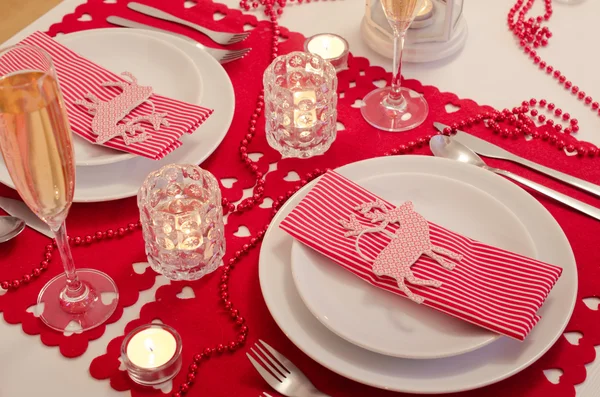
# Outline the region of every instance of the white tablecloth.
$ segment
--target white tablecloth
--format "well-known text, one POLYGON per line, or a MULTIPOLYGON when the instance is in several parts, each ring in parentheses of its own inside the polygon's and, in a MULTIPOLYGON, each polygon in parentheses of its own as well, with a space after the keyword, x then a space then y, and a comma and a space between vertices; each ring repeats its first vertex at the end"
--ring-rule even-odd
MULTIPOLYGON (((600 145, 600 118, 582 107, 579 102, 552 79, 540 72, 519 50, 506 26, 506 15, 513 2, 493 0, 467 0, 464 12, 469 28, 469 35, 465 48, 458 54, 446 60, 425 64, 406 64, 402 72, 405 76, 476 101, 499 108, 518 106, 522 100, 534 97, 547 99, 579 119, 581 128, 579 138, 600 145)), ((155 289, 166 281, 159 277, 153 289, 142 293, 137 304, 125 310, 122 318, 116 323, 108 326, 102 338, 91 342, 86 354, 76 359, 64 359, 56 348, 45 347, 38 339, 24 334, 19 326, 8 325, 0 319, 0 397, 56 396, 67 397, 107 397, 125 395, 111 389, 107 382, 98 382, 88 375, 89 364, 94 357, 104 353, 109 341, 122 333, 125 325, 137 316, 142 305, 152 299, 155 289)), ((542 57, 572 79, 574 83, 600 101, 600 81, 597 73, 600 55, 595 44, 595 27, 600 11, 600 1, 588 0, 574 7, 555 3, 550 28, 554 34, 547 49, 541 50, 542 57)), ((288 6, 281 20, 282 25, 306 35, 327 32, 340 34, 348 40, 352 51, 355 55, 368 57, 373 64, 392 69, 389 61, 375 54, 362 42, 359 29, 365 6, 362 0, 330 1, 288 6)), ((70 12, 84 0, 66 0, 6 43, 13 43, 36 30, 44 30, 70 12)), ((600 359, 587 366, 588 374, 586 381, 576 387, 578 397, 598 397, 600 388, 600 359)), ((220 0, 231 7, 237 7, 238 0, 220 0)), ((542 1, 537 1, 535 10, 541 10, 542 1)))

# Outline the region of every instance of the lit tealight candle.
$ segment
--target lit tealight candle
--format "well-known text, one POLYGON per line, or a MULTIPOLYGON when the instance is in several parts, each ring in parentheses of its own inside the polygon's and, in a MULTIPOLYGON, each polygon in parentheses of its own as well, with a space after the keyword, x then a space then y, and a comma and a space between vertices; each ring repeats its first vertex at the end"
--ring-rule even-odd
POLYGON ((333 34, 318 34, 307 39, 304 46, 306 51, 320 56, 324 59, 327 60, 338 70, 345 68, 347 65, 349 50, 348 42, 340 36, 333 34))
POLYGON ((133 330, 124 340, 121 349, 122 360, 132 380, 142 385, 155 385, 167 382, 177 375, 181 367, 181 353, 182 347, 180 335, 171 327, 161 324, 147 324, 133 330))

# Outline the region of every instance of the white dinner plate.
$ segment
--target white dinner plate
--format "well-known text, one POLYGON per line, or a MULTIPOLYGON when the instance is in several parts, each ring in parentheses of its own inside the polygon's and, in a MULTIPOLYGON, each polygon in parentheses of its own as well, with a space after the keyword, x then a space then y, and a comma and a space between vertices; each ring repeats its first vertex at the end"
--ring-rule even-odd
MULTIPOLYGON (((127 161, 95 167, 77 167, 76 172, 75 202, 101 202, 135 196, 139 188, 149 173, 171 163, 192 164, 200 164, 215 150, 224 138, 232 121, 235 104, 234 90, 231 81, 222 66, 204 50, 196 46, 191 42, 172 35, 160 32, 122 28, 106 28, 72 33, 85 41, 90 37, 103 35, 117 31, 130 32, 160 39, 169 43, 188 54, 200 72, 203 81, 202 94, 202 106, 214 109, 213 114, 192 134, 187 134, 182 137, 183 145, 159 161, 155 161, 137 156, 127 161)), ((0 182, 14 188, 6 167, 0 165, 0 182)))
MULTIPOLYGON (((100 34, 94 30, 63 35, 54 39, 84 57, 117 74, 127 71, 132 73, 141 85, 152 86, 155 93, 171 98, 194 104, 201 104, 202 94, 202 81, 200 73, 194 62, 188 55, 175 45, 163 40, 131 30, 104 29, 100 34)), ((73 133, 76 166, 92 166, 108 164, 131 159, 135 155, 91 143, 73 133)))
MULTIPOLYGON (((539 313, 542 318, 523 343, 503 336, 493 343, 465 354, 440 359, 420 360, 392 357, 364 349, 341 338, 321 324, 304 304, 294 284, 291 268, 292 237, 279 228, 279 223, 304 196, 315 182, 308 185, 290 199, 279 211, 270 226, 261 247, 259 266, 260 285, 267 307, 283 332, 303 351, 317 362, 343 376, 365 384, 394 391, 418 393, 448 393, 474 389, 500 381, 528 367, 550 348, 562 333, 571 315, 575 303, 577 288, 577 273, 574 256, 566 237, 557 223, 541 204, 519 187, 490 172, 468 165, 448 160, 424 156, 397 156, 371 159, 341 167, 338 172, 386 199, 397 200, 402 198, 394 192, 411 192, 412 197, 429 192, 422 182, 407 186, 396 184, 383 186, 377 182, 381 175, 390 174, 398 175, 420 173, 458 180, 487 193, 503 204, 520 222, 531 240, 522 242, 521 252, 528 252, 539 259, 563 267, 563 273, 539 313)), ((438 200, 451 200, 451 196, 459 194, 454 189, 445 192, 438 200)), ((440 218, 431 220, 444 226, 444 215, 440 218)), ((456 232, 464 232, 459 225, 455 225, 456 232)), ((489 228, 496 228, 500 225, 482 225, 489 228)))
MULTIPOLYGON (((447 357, 465 353, 484 346, 498 338, 498 334, 455 318, 433 309, 422 306, 370 285, 312 249, 294 240, 291 257, 292 269, 296 288, 307 307, 327 328, 352 343, 378 353, 397 357, 424 359, 447 357)), ((431 221, 454 231, 482 242, 530 257, 536 257, 536 250, 529 234, 519 219, 505 206, 486 192, 458 180, 429 174, 400 172, 374 174, 368 181, 369 186, 395 205, 399 205, 406 201, 413 201, 416 211, 431 221)))

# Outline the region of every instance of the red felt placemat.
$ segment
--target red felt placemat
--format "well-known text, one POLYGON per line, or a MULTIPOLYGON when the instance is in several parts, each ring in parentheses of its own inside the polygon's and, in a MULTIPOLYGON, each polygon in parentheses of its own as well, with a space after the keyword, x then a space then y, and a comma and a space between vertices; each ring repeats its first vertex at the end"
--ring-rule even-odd
MULTIPOLYGON (((366 58, 350 57, 349 69, 339 74, 338 120, 341 124, 337 140, 326 154, 308 160, 284 159, 267 145, 264 135, 264 118, 259 119, 257 136, 249 147, 249 152, 262 154, 257 163, 262 172, 274 169, 266 178, 265 196, 274 199, 293 189, 297 183, 294 178, 313 171, 315 167, 332 168, 355 161, 380 155, 395 147, 435 133, 433 121, 451 123, 487 109, 471 101, 412 80, 404 81, 405 85, 425 95, 430 107, 430 117, 421 127, 407 133, 391 134, 372 129, 361 117, 358 100, 374 88, 377 80, 390 81, 390 74, 381 68, 370 66, 366 58), (448 102, 460 108, 451 114, 445 110, 448 102)), ((585 365, 595 358, 593 345, 600 344, 599 311, 590 309, 582 299, 598 295, 599 270, 596 261, 600 253, 596 236, 600 234, 599 223, 542 197, 536 196, 560 223, 571 243, 578 263, 580 285, 574 314, 567 330, 584 334, 577 344, 572 344, 564 337, 541 359, 522 373, 485 389, 461 394, 470 396, 574 396, 574 386, 585 379, 585 365), (542 372, 550 367, 564 371, 558 384, 551 384, 542 372)), ((262 87, 262 74, 270 59, 271 24, 207 0, 186 9, 183 0, 171 1, 147 0, 143 3, 151 4, 216 30, 239 31, 247 24, 254 26, 251 37, 235 47, 252 47, 252 51, 244 60, 225 65, 236 92, 236 111, 231 128, 221 146, 203 165, 220 179, 235 178, 233 185, 223 189, 223 195, 232 201, 240 200, 243 189, 251 188, 255 180, 238 159, 239 142, 244 138, 257 95, 262 87), (212 17, 216 14, 224 17, 217 21, 212 17)), ((200 348, 234 338, 234 329, 218 300, 219 272, 192 283, 175 283, 158 289, 157 301, 144 305, 139 319, 127 325, 127 330, 157 318, 174 327, 181 333, 184 345, 184 363, 189 364, 194 353, 200 348), (195 297, 186 301, 176 297, 185 285, 191 287, 195 297)), ((248 342, 253 343, 258 338, 266 340, 293 361, 325 392, 332 395, 357 396, 378 396, 399 395, 357 384, 326 370, 299 351, 276 326, 263 301, 257 277, 258 252, 256 248, 240 262, 230 284, 231 299, 244 315, 251 331, 248 342)), ((119 308, 132 304, 137 298, 137 291, 149 287, 154 276, 149 269, 142 276, 132 271, 131 263, 144 260, 141 235, 135 232, 121 239, 74 250, 78 264, 102 269, 114 277, 124 296, 119 308)), ((255 396, 268 388, 251 367, 242 351, 208 362, 200 368, 197 382, 188 395, 225 396, 255 396)), ((78 335, 66 337, 45 328, 24 309, 33 304, 45 279, 0 297, 0 308, 8 322, 19 323, 31 334, 41 333, 43 342, 49 345, 60 344, 63 354, 71 356, 83 353, 88 340, 99 337, 105 328, 78 335)), ((596 183, 600 183, 600 170, 596 159, 569 157, 544 141, 508 140, 492 135, 480 125, 472 132, 526 157, 596 183)), ((181 27, 137 15, 121 1, 108 3, 101 0, 90 0, 50 29, 50 35, 110 26, 105 21, 106 16, 117 15, 186 34, 208 45, 215 46, 203 36, 181 27), (80 20, 85 13, 91 16, 91 20, 80 20)), ((135 198, 107 203, 74 206, 68 222, 72 234, 85 234, 137 220, 135 198)), ((2 278, 21 275, 40 255, 47 240, 32 232, 27 233, 6 248, 1 246, 0 274, 2 278)), ((118 365, 120 337, 110 342, 106 354, 95 359, 90 369, 93 377, 110 380, 112 388, 131 391, 135 397, 160 393, 135 387, 118 365)), ((231 215, 226 230, 229 257, 250 238, 234 236, 241 224, 254 235, 268 222, 271 210, 268 202, 246 213, 231 215)), ((600 205, 600 201, 544 177, 511 164, 501 164, 506 168, 594 205, 600 205)), ((301 49, 305 37, 281 28, 280 54, 301 49)), ((48 278, 62 271, 56 260, 44 277, 48 278)), ((419 154, 431 154, 425 146, 414 151, 419 154)), ((182 382, 186 374, 183 370, 174 383, 182 382)), ((7 189, 0 188, 1 195, 15 195, 7 189)), ((122 312, 120 308, 111 320, 116 321, 122 312)))

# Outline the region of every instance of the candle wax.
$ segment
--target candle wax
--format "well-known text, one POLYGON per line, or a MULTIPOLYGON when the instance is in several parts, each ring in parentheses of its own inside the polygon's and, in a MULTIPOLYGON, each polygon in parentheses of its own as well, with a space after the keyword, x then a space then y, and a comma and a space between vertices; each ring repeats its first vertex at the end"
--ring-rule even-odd
POLYGON ((343 40, 333 35, 319 35, 312 38, 308 43, 307 48, 310 53, 316 54, 327 60, 338 58, 343 55, 346 50, 346 46, 343 40))
POLYGON ((126 354, 129 360, 135 365, 141 368, 155 368, 166 364, 174 355, 176 351, 176 339, 168 330, 158 328, 148 328, 141 331, 134 335, 129 342, 126 349, 126 354))

